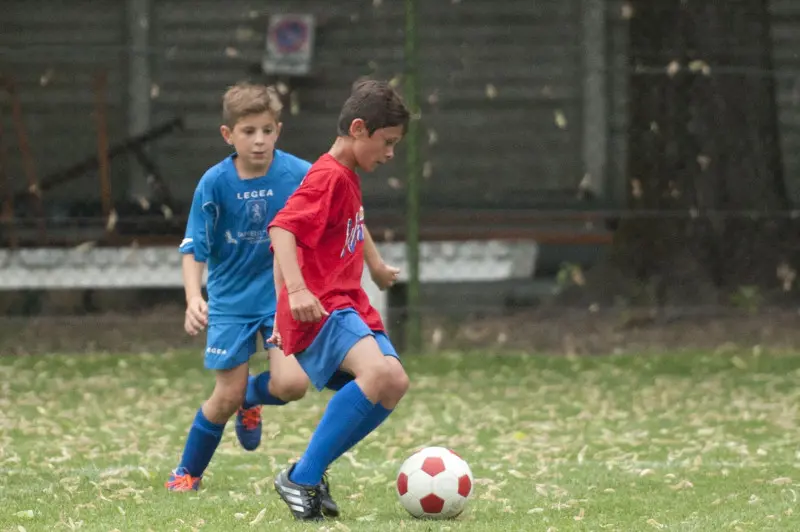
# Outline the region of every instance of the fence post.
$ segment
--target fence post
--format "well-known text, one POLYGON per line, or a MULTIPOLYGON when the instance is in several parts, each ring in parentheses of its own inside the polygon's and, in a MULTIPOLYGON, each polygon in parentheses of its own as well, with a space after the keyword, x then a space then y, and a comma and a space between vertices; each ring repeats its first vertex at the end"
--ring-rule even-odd
POLYGON ((97 137, 98 174, 100 182, 100 189, 103 215, 107 232, 113 232, 115 228, 115 223, 112 216, 113 204, 111 186, 107 114, 106 104, 108 87, 108 72, 103 69, 96 73, 94 81, 95 103, 95 122, 97 137))
POLYGON ((46 214, 43 204, 42 193, 37 176, 34 159, 26 129, 21 100, 17 89, 16 80, 9 75, 5 80, 5 87, 11 101, 13 124, 17 134, 18 148, 22 158, 23 169, 28 181, 27 195, 31 206, 33 207, 38 229, 38 242, 40 246, 47 246, 46 214))
POLYGON ((407 225, 406 236, 406 250, 408 273, 407 296, 406 302, 408 315, 405 330, 405 345, 411 352, 420 352, 422 344, 419 267, 419 233, 420 199, 419 128, 420 119, 417 44, 417 0, 405 0, 405 99, 411 115, 407 136, 407 191, 406 214, 407 225))

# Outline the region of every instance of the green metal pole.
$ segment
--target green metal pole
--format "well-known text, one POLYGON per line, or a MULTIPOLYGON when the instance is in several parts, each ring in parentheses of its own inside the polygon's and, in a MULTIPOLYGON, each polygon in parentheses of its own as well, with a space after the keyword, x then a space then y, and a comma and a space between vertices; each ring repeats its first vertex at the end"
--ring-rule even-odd
POLYGON ((419 97, 417 41, 417 0, 405 0, 405 99, 411 114, 411 118, 407 135, 407 192, 406 215, 407 224, 406 237, 406 250, 408 274, 407 293, 407 322, 405 330, 405 343, 408 351, 419 352, 422 348, 419 266, 420 180, 421 176, 419 154, 419 122, 420 116, 419 97))

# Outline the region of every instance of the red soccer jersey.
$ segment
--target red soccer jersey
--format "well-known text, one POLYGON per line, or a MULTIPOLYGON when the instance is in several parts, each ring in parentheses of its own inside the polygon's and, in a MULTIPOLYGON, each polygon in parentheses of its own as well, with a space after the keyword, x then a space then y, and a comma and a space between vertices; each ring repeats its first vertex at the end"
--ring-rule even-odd
MULTIPOLYGON (((380 314, 371 305, 361 283, 364 264, 363 246, 364 238, 364 215, 359 175, 342 165, 332 155, 324 154, 312 165, 303 181, 269 225, 282 228, 294 234, 297 242, 298 262, 307 287, 320 301, 328 314, 339 309, 354 308, 371 330, 384 330, 380 314)), ((303 323, 295 321, 291 314, 286 286, 278 296, 276 324, 282 338, 284 351, 287 355, 299 353, 311 344, 326 320, 315 323, 303 323)))

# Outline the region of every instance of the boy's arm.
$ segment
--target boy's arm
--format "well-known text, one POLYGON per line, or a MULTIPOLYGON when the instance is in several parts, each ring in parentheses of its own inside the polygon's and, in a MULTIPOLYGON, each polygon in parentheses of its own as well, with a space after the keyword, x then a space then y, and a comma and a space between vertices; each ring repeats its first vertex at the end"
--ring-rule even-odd
POLYGON ((281 274, 282 280, 286 286, 289 299, 289 303, 293 318, 300 322, 317 322, 328 314, 318 299, 308 290, 297 260, 297 246, 296 239, 294 234, 280 227, 273 226, 268 230, 274 252, 275 259, 281 274))
POLYGON ((276 295, 276 300, 279 295, 284 285, 283 273, 282 274, 276 255, 273 260, 273 273, 276 295))
MULTIPOLYGON (((289 294, 295 293, 307 288, 299 266, 296 249, 297 245, 294 234, 280 227, 272 227, 268 230, 273 249, 276 263, 281 274, 281 280, 286 286, 289 294)), ((276 288, 277 286, 277 275, 276 277, 276 288)))
POLYGON ((208 311, 207 304, 202 295, 202 278, 205 267, 205 263, 196 261, 193 254, 184 254, 182 260, 182 269, 187 308, 186 307, 185 325, 185 329, 187 333, 193 336, 204 330, 207 325, 207 317, 208 311))
MULTIPOLYGON (((279 266, 276 255, 273 258, 273 276, 275 288, 276 300, 276 305, 284 284, 282 273, 279 266)), ((266 342, 273 344, 282 349, 282 339, 278 330, 277 322, 273 325, 272 334, 266 342)))
POLYGON ((182 263, 182 273, 187 306, 184 326, 187 333, 193 336, 199 333, 207 326, 208 314, 207 304, 202 295, 202 280, 207 258, 210 252, 211 239, 207 229, 215 224, 215 217, 218 212, 211 188, 206 180, 202 179, 195 191, 187 222, 185 236, 178 250, 183 254, 182 263))
POLYGON ((364 253, 365 261, 371 272, 381 265, 383 261, 377 248, 366 225, 363 226, 364 236, 364 253))
POLYGON ((205 268, 205 263, 197 261, 192 254, 184 254, 182 260, 183 281, 184 285, 186 300, 187 304, 193 299, 198 297, 202 298, 202 278, 205 268))
POLYGON ((382 291, 396 283, 400 271, 398 268, 385 264, 376 246, 366 225, 363 226, 364 236, 364 258, 370 272, 370 275, 373 281, 382 291))

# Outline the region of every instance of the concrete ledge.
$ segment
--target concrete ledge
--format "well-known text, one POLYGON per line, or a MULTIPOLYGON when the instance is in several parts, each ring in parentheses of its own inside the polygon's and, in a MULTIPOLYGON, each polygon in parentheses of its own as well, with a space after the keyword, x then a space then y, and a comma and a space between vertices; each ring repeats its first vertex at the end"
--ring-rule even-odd
MULTIPOLYGON (((424 283, 459 282, 487 282, 514 279, 533 278, 539 248, 535 242, 523 240, 517 241, 491 240, 489 241, 465 241, 423 242, 420 247, 420 281, 424 283)), ((377 246, 385 262, 401 269, 400 282, 405 283, 408 279, 408 269, 404 243, 384 243, 377 246)), ((362 282, 373 306, 378 310, 385 321, 388 317, 389 293, 380 290, 371 280, 368 270, 365 266, 362 282)))
MULTIPOLYGON (((0 290, 51 289, 178 288, 182 287, 181 258, 176 246, 153 247, 77 248, 32 248, 16 250, 0 250, 0 290)), ((423 242, 420 249, 420 276, 422 282, 486 282, 533 277, 539 248, 532 240, 459 241, 423 242)), ((401 268, 400 282, 405 283, 409 279, 404 242, 376 244, 387 263, 401 268)), ((372 303, 386 320, 388 316, 388 293, 380 291, 370 278, 365 266, 363 283, 372 303)))

